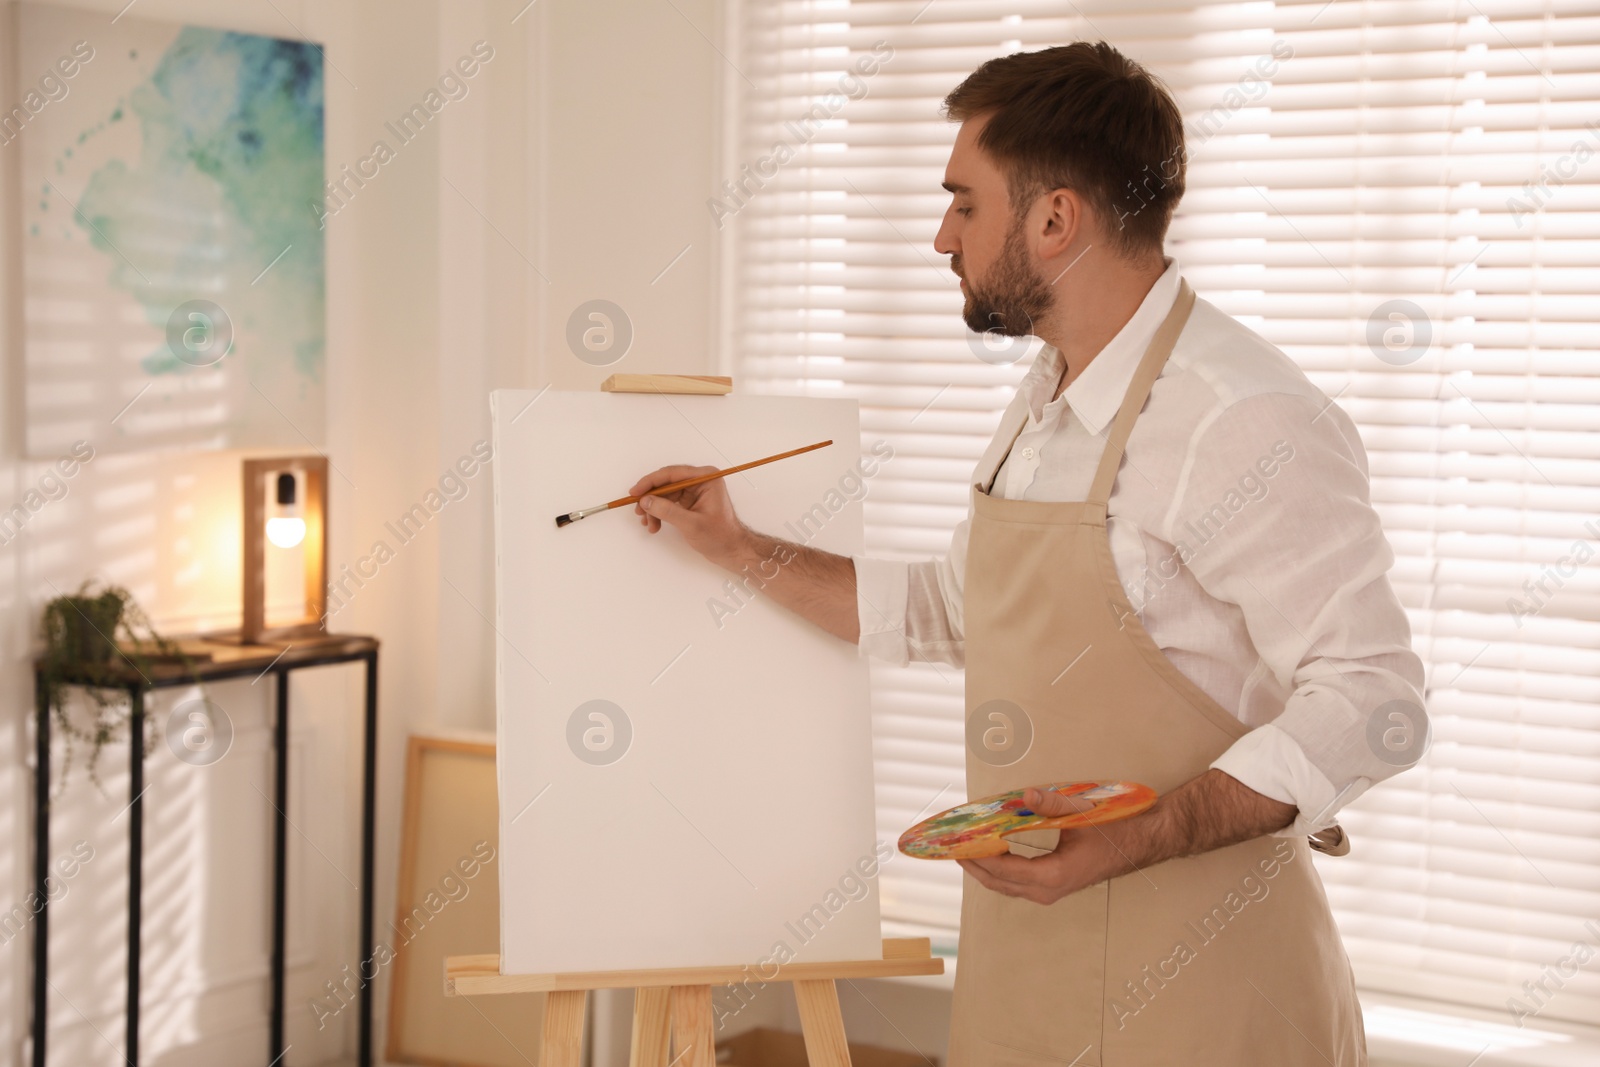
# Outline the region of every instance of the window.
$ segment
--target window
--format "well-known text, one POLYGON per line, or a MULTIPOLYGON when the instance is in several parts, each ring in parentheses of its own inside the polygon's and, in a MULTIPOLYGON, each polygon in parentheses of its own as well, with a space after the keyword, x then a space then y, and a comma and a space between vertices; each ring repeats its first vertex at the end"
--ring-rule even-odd
MULTIPOLYGON (((1029 359, 996 366, 970 349, 953 276, 930 244, 948 198, 938 187, 954 130, 938 113, 941 97, 985 57, 1080 39, 1107 39, 1166 79, 1189 121, 1190 184, 1168 242, 1198 292, 1282 347, 1362 428, 1376 503, 1398 558, 1391 577, 1413 623, 1414 646, 1427 664, 1434 744, 1422 764, 1365 795, 1344 817, 1355 851, 1319 863, 1362 986, 1583 1022, 1600 1018, 1600 972, 1566 973, 1576 945, 1600 957, 1600 297, 1600 3, 1416 0, 1217 3, 1212 2, 746 2, 735 10, 733 130, 719 215, 728 233, 730 367, 751 390, 860 399, 864 447, 886 440, 895 452, 870 484, 867 552, 906 560, 942 554, 966 507, 966 481, 1029 359), (873 73, 849 74, 863 56, 881 59, 873 73)), ((963 800, 961 672, 943 665, 873 666, 880 833, 891 841, 917 817, 963 800)), ((961 890, 956 866, 899 860, 882 875, 885 921, 953 946, 961 890)))

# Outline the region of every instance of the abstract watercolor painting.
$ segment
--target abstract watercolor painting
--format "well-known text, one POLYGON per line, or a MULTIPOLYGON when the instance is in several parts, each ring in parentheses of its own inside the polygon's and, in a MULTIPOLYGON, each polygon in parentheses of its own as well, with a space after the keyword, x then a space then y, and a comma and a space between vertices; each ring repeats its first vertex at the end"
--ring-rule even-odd
POLYGON ((48 458, 82 437, 104 451, 321 446, 325 433, 325 307, 324 232, 317 214, 324 178, 323 58, 315 44, 123 16, 112 27, 102 14, 24 4, 20 11, 18 107, 0 118, 0 151, 21 151, 28 453, 48 458))
POLYGON ((1071 828, 1105 823, 1137 815, 1153 805, 1158 795, 1146 785, 1120 781, 1055 783, 1041 788, 1079 801, 1083 810, 1069 815, 1049 817, 1028 809, 1023 802, 1024 789, 1013 790, 962 804, 924 820, 901 834, 898 846, 902 853, 920 859, 957 859, 996 856, 1010 851, 1006 836, 1025 831, 1071 828))

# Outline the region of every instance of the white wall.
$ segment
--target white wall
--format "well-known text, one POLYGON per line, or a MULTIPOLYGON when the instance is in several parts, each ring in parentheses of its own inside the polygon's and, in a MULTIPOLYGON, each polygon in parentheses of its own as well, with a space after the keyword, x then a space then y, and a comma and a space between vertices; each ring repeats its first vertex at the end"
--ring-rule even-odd
MULTIPOLYGON (((527 26, 512 26, 505 5, 408 0, 143 0, 126 15, 322 40, 327 48, 327 154, 331 171, 368 153, 385 120, 408 108, 475 39, 489 39, 498 55, 462 99, 327 223, 329 455, 341 473, 332 478, 332 563, 353 562, 487 430, 486 390, 534 384, 533 312, 478 215, 462 211, 441 170, 521 244, 535 229, 527 207, 527 26)), ((148 1063, 256 1063, 265 1047, 270 837, 270 680, 213 685, 211 695, 232 716, 239 735, 228 757, 205 773, 178 763, 158 747, 147 765, 143 1041, 148 1063)), ((92 574, 126 584, 168 632, 237 624, 238 454, 99 457, 0 554, 0 790, 5 800, 0 846, 0 907, 25 899, 31 880, 30 659, 41 604, 92 574)), ((403 740, 412 729, 433 724, 492 726, 492 654, 492 574, 487 473, 362 589, 332 623, 335 630, 376 633, 382 640, 378 903, 379 931, 392 913, 403 740)), ((359 829, 359 669, 347 667, 296 679, 293 752, 288 1063, 324 1063, 354 1053, 350 1011, 319 1033, 307 1002, 355 956, 359 829)), ((120 1063, 124 921, 126 748, 109 751, 102 798, 78 770, 53 813, 55 852, 87 839, 97 854, 52 913, 52 1063, 120 1063)), ((23 459, 15 143, 0 152, 4 374, 0 382, 0 506, 10 507, 43 468, 23 459)), ((0 947, 0 1063, 21 1062, 28 1027, 31 950, 27 934, 0 947)), ((120 0, 77 0, 107 20, 97 47, 115 47, 120 0)), ((0 98, 11 104, 10 36, 1 43, 0 98)), ((181 693, 162 697, 152 710, 160 716, 181 693)))
MULTIPOLYGON (((526 353, 492 363, 480 347, 450 354, 478 377, 445 374, 438 163, 441 135, 407 148, 328 228, 328 453, 342 474, 333 478, 332 560, 354 559, 389 518, 416 500, 479 431, 461 399, 491 372, 528 382, 526 353)), ((239 729, 230 757, 205 772, 180 764, 158 746, 147 767, 144 1046, 152 1063, 258 1062, 266 1037, 267 864, 270 854, 270 681, 222 683, 210 689, 239 729)), ((29 657, 38 611, 47 597, 92 575, 127 584, 166 630, 238 622, 238 454, 99 457, 0 554, 0 710, 0 797, 6 797, 0 878, 6 908, 26 895, 30 880, 29 657)), ((306 1002, 355 957, 358 862, 358 669, 337 669, 297 678, 294 690, 290 927, 289 1062, 327 1062, 355 1050, 348 1012, 318 1033, 306 1002)), ((333 166, 364 155, 383 123, 439 77, 444 52, 435 2, 341 3, 144 0, 125 17, 183 21, 323 41, 329 50, 327 156, 333 166)), ((55 853, 82 837, 97 853, 53 913, 52 1062, 121 1062, 126 758, 119 746, 107 756, 106 798, 89 786, 79 767, 53 813, 55 853)), ((336 620, 336 628, 382 637, 379 919, 392 910, 401 749, 412 724, 452 717, 490 722, 484 678, 458 689, 465 700, 440 706, 440 544, 472 524, 465 508, 413 543, 336 620)), ((8 508, 41 469, 22 458, 15 143, 3 153, 5 376, 0 404, 0 499, 8 508)), ((21 1062, 29 1015, 29 938, 0 946, 0 1062, 21 1062)), ((96 46, 115 48, 120 1, 82 3, 107 19, 96 46)), ((505 65, 516 75, 523 45, 515 29, 507 37, 505 65)), ((481 543, 465 571, 486 569, 481 543)), ((470 649, 482 641, 483 630, 460 635, 470 649)), ((460 657, 482 676, 487 659, 460 657)), ((158 716, 183 693, 155 703, 158 716)), ((475 485, 474 507, 489 496, 475 485)))

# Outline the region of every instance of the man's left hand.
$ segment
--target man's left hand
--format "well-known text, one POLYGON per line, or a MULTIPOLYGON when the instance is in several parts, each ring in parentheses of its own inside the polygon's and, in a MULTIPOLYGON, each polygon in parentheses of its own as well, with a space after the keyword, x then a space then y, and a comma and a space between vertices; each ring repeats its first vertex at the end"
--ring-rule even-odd
MULTIPOLYGON (((1159 798, 1155 805, 1140 815, 1098 826, 1064 830, 1054 851, 1031 859, 1013 854, 958 861, 980 884, 993 891, 1047 905, 1078 890, 1176 857, 1200 854, 1282 829, 1294 821, 1298 813, 1296 807, 1259 794, 1222 771, 1212 768, 1159 798)), ((1031 787, 1024 792, 1024 801, 1032 810, 1051 817, 1083 811, 1083 801, 1031 787)))
MULTIPOLYGON (((1079 890, 1132 870, 1132 862, 1120 852, 1102 826, 1061 830, 1059 843, 1052 852, 1031 858, 1012 854, 958 861, 980 884, 993 891, 1047 905, 1079 890)), ((1083 802, 1055 792, 1029 788, 1023 794, 1023 804, 1037 813, 1051 817, 1073 814, 1086 807, 1083 802)))

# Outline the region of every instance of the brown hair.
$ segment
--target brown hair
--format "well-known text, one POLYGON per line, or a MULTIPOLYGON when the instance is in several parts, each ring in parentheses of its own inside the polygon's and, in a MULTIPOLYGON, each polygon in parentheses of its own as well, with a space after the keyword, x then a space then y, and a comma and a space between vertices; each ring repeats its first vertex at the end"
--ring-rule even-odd
POLYGON ((1104 42, 1077 42, 1068 45, 1007 55, 984 62, 944 99, 945 112, 956 121, 987 115, 988 121, 977 143, 1006 169, 1012 207, 1020 214, 1041 192, 1064 187, 1078 192, 1103 219, 1104 228, 1124 255, 1160 251, 1174 208, 1183 194, 1186 158, 1182 117, 1167 89, 1143 67, 1104 42))

